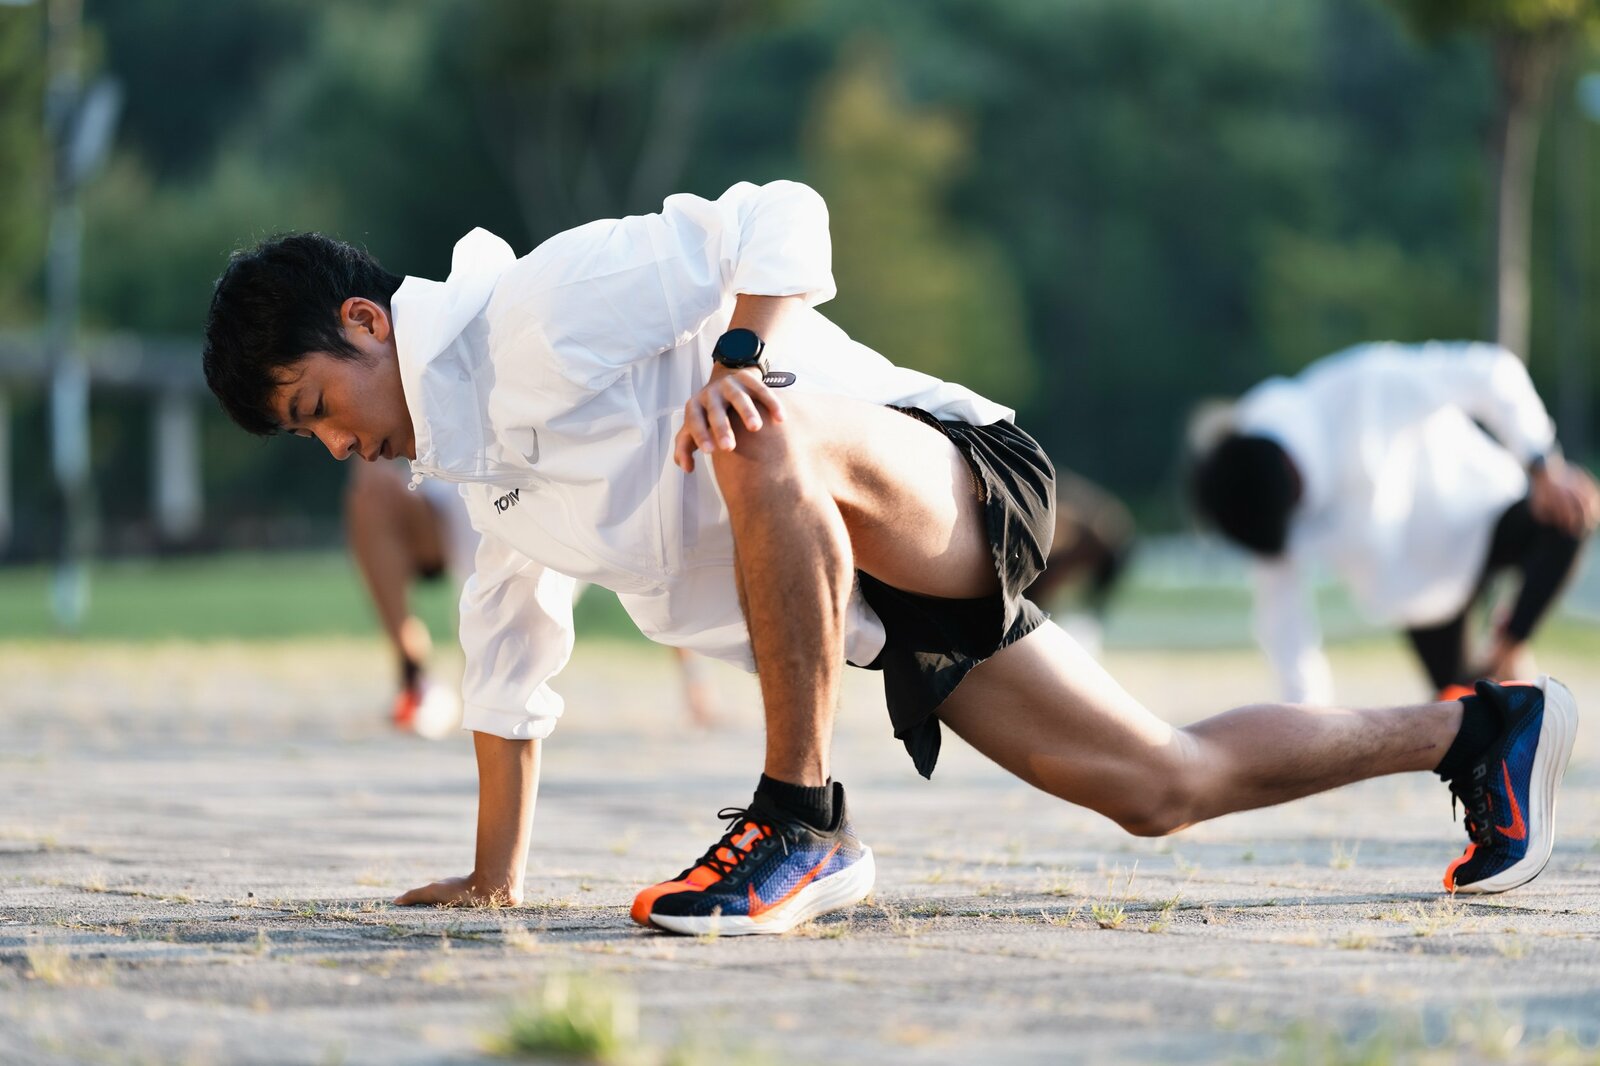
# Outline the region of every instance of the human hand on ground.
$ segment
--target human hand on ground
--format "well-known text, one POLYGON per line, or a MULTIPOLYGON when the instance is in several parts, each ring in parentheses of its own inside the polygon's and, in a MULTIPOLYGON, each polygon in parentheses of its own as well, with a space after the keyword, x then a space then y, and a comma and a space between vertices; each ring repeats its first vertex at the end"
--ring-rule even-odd
POLYGON ((410 890, 393 900, 394 904, 403 906, 430 905, 453 907, 485 906, 490 907, 519 907, 523 899, 521 891, 505 885, 491 886, 481 882, 473 874, 465 877, 449 878, 410 890))
POLYGON ((1530 510, 1536 520, 1562 529, 1573 536, 1583 536, 1593 531, 1600 522, 1600 489, 1587 470, 1552 457, 1534 471, 1530 479, 1530 510))
POLYGON ((719 365, 714 367, 708 383, 685 404, 685 420, 674 441, 674 462, 687 473, 694 471, 694 452, 734 451, 737 441, 727 412, 734 411, 750 432, 760 431, 763 424, 761 408, 765 407, 773 422, 783 421, 781 405, 775 394, 763 383, 760 368, 750 367, 734 370, 719 365))

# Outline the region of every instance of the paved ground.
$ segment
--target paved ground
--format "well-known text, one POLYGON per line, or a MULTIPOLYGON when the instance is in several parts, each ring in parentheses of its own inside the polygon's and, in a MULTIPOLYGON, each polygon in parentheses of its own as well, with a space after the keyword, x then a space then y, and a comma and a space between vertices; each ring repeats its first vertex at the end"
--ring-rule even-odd
MULTIPOLYGON (((386 668, 376 644, 128 648, 0 645, 0 1062, 463 1062, 486 1056, 519 1003, 568 988, 611 999, 629 1061, 780 1062, 1596 1061, 1600 1008, 1600 656, 1577 655, 1543 664, 1595 699, 1562 797, 1560 842, 1550 869, 1527 889, 1485 902, 1450 901, 1437 891, 1439 874, 1463 841, 1442 788, 1425 777, 1384 779, 1285 808, 1223 819, 1164 841, 1131 840, 1103 820, 1028 791, 952 741, 934 783, 917 779, 884 728, 873 676, 853 674, 841 716, 837 769, 880 865, 876 901, 782 938, 678 939, 634 928, 625 912, 635 888, 677 871, 720 831, 714 811, 749 796, 761 743, 746 678, 719 673, 732 724, 709 734, 684 730, 669 658, 650 649, 583 645, 566 682, 570 716, 548 746, 527 907, 509 911, 397 909, 386 901, 405 887, 469 868, 475 785, 466 738, 428 744, 381 728, 386 668), (636 1002, 639 1035, 624 1026, 636 1002)), ((1109 664, 1136 694, 1183 721, 1266 692, 1266 677, 1251 653, 1114 654, 1109 664)), ((1356 702, 1419 694, 1405 661, 1383 647, 1340 655, 1344 694, 1356 702)))

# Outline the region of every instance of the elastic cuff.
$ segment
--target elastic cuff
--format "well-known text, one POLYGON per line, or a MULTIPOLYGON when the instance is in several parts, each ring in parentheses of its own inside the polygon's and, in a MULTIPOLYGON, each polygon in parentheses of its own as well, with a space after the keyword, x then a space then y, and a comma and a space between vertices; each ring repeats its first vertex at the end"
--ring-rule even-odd
POLYGON ((551 735, 557 721, 556 717, 531 717, 524 711, 504 710, 469 704, 464 707, 461 729, 498 736, 504 739, 519 740, 543 739, 551 735))

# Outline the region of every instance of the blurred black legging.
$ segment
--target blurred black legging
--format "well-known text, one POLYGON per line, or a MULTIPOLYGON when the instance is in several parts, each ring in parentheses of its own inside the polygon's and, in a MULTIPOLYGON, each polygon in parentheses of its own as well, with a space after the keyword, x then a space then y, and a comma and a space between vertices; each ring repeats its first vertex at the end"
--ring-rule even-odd
POLYGON ((1510 507, 1496 524, 1484 570, 1468 604, 1458 616, 1438 626, 1406 631, 1436 690, 1452 684, 1470 684, 1474 679, 1467 637, 1468 614, 1486 590, 1492 577, 1511 567, 1521 572, 1522 584, 1505 628, 1509 637, 1520 642, 1528 639, 1575 567, 1583 541, 1535 519, 1526 498, 1510 507))

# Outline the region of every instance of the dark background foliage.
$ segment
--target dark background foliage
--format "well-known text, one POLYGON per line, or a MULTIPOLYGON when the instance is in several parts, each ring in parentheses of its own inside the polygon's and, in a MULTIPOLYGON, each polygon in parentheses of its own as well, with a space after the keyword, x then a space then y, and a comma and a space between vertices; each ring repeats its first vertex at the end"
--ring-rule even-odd
MULTIPOLYGON (((90 0, 85 12, 91 67, 121 80, 127 101, 112 162, 85 191, 84 328, 196 337, 213 280, 231 250, 278 230, 319 228, 366 245, 395 271, 441 277, 455 239, 476 224, 498 231, 520 250, 588 217, 650 210, 677 189, 713 196, 732 181, 800 177, 830 199, 840 296, 828 313, 893 360, 967 382, 1013 406, 1058 459, 1122 492, 1154 529, 1183 521, 1174 487, 1185 415, 1200 397, 1227 394, 1360 340, 1487 336, 1492 328, 1492 173, 1484 148, 1496 104, 1490 45, 1481 33, 1415 35, 1394 9, 1375 0, 1077 0, 1049 5, 1022 0, 612 0, 372 2, 90 0)), ((1596 135, 1569 101, 1589 54, 1578 47, 1552 91, 1535 200, 1532 372, 1547 397, 1561 393, 1568 361, 1592 350, 1589 161, 1596 135)), ((46 193, 39 10, 0 8, 0 326, 25 330, 40 323, 46 193)), ((305 442, 247 440, 207 410, 204 460, 211 543, 318 542, 333 538, 343 472, 305 442)), ((108 391, 95 397, 95 465, 111 549, 139 544, 149 466, 144 398, 108 391)), ((17 524, 11 557, 42 554, 53 537, 43 396, 25 389, 12 395, 17 524)), ((1583 422, 1594 398, 1586 385, 1551 406, 1583 422)))

